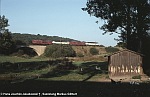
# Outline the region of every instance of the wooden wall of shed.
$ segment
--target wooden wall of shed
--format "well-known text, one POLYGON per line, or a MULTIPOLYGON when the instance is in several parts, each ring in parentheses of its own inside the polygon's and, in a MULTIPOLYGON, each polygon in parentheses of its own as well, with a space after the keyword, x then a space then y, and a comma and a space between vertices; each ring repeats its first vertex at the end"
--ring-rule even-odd
POLYGON ((110 77, 117 76, 134 76, 139 75, 143 73, 143 70, 141 66, 142 64, 142 57, 140 55, 133 53, 132 53, 128 51, 122 51, 124 52, 120 52, 111 56, 110 55, 109 64, 109 75, 110 77))

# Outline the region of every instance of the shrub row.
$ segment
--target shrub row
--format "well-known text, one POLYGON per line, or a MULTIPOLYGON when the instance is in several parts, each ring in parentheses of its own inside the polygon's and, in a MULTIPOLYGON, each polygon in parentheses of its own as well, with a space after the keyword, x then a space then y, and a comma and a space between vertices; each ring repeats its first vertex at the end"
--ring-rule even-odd
POLYGON ((0 63, 0 73, 11 72, 16 72, 25 71, 38 70, 49 66, 50 65, 55 65, 59 67, 60 68, 64 69, 68 69, 75 68, 72 66, 72 62, 68 62, 70 61, 66 59, 58 59, 56 60, 43 61, 33 62, 24 62, 12 63, 8 62, 0 63))

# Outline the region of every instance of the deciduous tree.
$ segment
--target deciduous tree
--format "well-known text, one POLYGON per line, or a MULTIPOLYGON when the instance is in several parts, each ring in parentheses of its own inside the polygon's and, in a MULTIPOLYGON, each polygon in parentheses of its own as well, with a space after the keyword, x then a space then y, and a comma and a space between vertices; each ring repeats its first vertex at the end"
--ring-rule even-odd
POLYGON ((9 54, 13 52, 15 48, 14 42, 12 41, 11 32, 7 29, 5 28, 9 26, 8 21, 9 20, 4 17, 6 16, 2 16, 2 18, 0 15, 0 54, 9 54))
POLYGON ((141 52, 142 45, 145 37, 147 37, 149 34, 148 30, 150 30, 150 4, 148 0, 87 0, 86 8, 83 8, 83 10, 89 12, 87 13, 98 18, 104 19, 105 23, 104 25, 99 28, 103 30, 104 30, 104 34, 109 32, 110 34, 114 33, 118 33, 120 36, 119 35, 119 40, 126 44, 127 48, 132 50, 141 52))

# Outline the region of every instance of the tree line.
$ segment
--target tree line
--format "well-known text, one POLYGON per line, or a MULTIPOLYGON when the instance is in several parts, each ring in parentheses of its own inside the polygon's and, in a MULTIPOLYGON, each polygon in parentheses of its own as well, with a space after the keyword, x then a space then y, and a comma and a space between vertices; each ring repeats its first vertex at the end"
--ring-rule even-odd
POLYGON ((78 41, 73 39, 67 38, 56 36, 51 36, 36 34, 38 35, 30 34, 26 34, 16 33, 12 33, 12 37, 15 42, 16 40, 16 44, 20 45, 21 44, 28 45, 32 44, 32 40, 43 40, 58 41, 65 41, 63 42, 72 41, 78 41))

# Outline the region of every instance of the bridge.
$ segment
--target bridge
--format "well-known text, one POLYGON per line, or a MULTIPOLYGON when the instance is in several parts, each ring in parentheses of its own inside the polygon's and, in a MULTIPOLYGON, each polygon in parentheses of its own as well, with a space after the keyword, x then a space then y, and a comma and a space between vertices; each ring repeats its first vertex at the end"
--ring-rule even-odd
POLYGON ((25 51, 29 51, 28 54, 30 53, 30 54, 33 54, 33 52, 36 52, 34 54, 36 53, 36 55, 38 55, 39 56, 42 55, 44 52, 45 51, 46 45, 29 45, 29 46, 26 46, 26 45, 17 45, 17 49, 24 49, 25 51), (31 49, 32 51, 30 51, 31 49), (26 49, 26 50, 25 50, 26 49))
MULTIPOLYGON (((44 52, 46 48, 46 45, 34 45, 24 46, 20 45, 22 46, 18 46, 18 48, 26 47, 31 49, 35 51, 38 56, 42 55, 44 52)), ((92 46, 72 46, 72 47, 75 51, 77 53, 84 52, 85 55, 89 55, 90 48, 94 47, 92 46), (85 53, 86 52, 88 53, 85 53)), ((106 52, 105 47, 101 47, 95 46, 97 47, 93 46, 97 49, 98 49, 100 53, 104 53, 105 55, 106 52)))
POLYGON ((29 45, 30 48, 33 48, 38 55, 39 56, 43 54, 45 50, 46 46, 40 45, 29 45))

